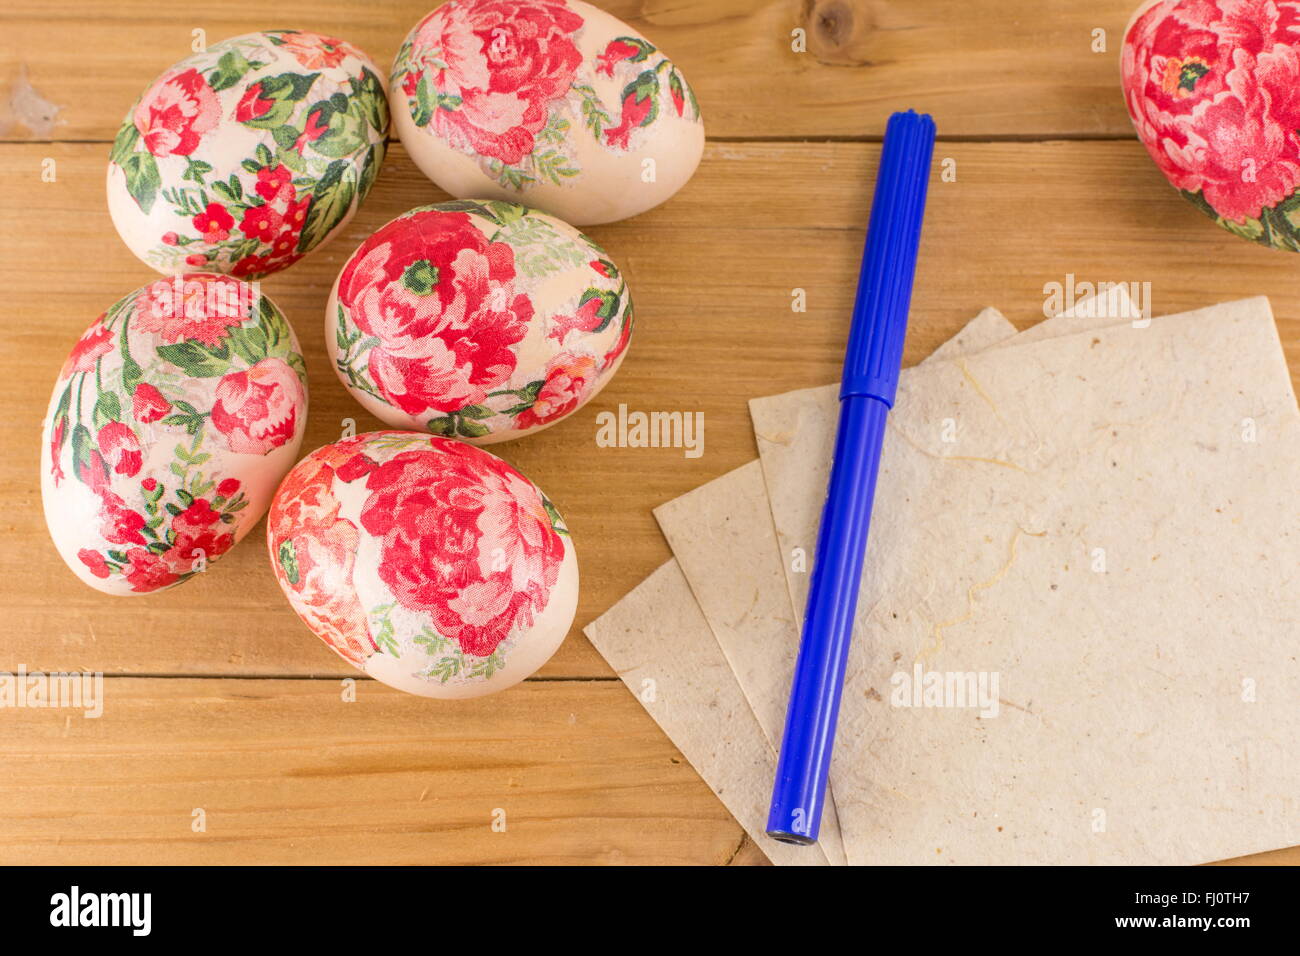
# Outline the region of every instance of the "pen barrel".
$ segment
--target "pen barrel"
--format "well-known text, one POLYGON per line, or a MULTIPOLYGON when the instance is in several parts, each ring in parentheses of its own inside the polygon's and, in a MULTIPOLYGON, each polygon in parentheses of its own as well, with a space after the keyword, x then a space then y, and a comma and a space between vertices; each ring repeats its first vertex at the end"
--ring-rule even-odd
POLYGON ((935 124, 927 114, 895 113, 888 121, 845 358, 840 415, 830 479, 820 527, 806 611, 768 821, 768 834, 778 840, 806 844, 817 841, 852 633, 886 417, 896 394, 935 136, 935 124))
POLYGON ((818 537, 801 644, 794 676, 767 828, 769 835, 786 842, 813 843, 818 836, 853 625, 888 405, 874 397, 852 396, 843 400, 825 506, 818 537))
POLYGON ((909 111, 892 115, 888 122, 868 228, 845 359, 840 396, 869 395, 893 406, 900 369, 935 137, 935 124, 930 116, 909 111))

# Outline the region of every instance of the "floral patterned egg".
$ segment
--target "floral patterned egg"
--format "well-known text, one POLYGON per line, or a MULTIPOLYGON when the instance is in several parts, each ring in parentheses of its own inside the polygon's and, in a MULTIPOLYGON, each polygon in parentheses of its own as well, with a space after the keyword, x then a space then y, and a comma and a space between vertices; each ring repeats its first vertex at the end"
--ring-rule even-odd
POLYGON ((369 192, 384 157, 389 117, 385 86, 368 56, 344 41, 304 31, 275 30, 232 37, 178 63, 159 77, 130 110, 112 146, 107 183, 109 208, 115 226, 128 247, 147 264, 166 275, 205 271, 252 279, 281 270, 329 239, 348 221, 369 192))
POLYGON ((578 568, 572 540, 556 508, 536 486, 504 461, 468 444, 425 434, 384 430, 347 438, 312 452, 291 471, 276 494, 268 516, 267 537, 272 566, 287 599, 308 627, 339 655, 378 680, 416 695, 444 698, 475 697, 510 687, 539 669, 562 643, 575 615, 578 591, 578 568))
POLYGON ((295 462, 305 428, 307 373, 294 334, 280 311, 253 286, 224 275, 199 274, 156 280, 115 303, 85 331, 62 367, 44 423, 41 460, 42 497, 47 525, 60 556, 83 581, 108 594, 142 594, 166 588, 190 579, 231 548, 261 518, 281 478, 295 462))
POLYGON ((668 199, 690 179, 703 155, 704 129, 697 99, 677 66, 644 37, 614 17, 580 0, 451 0, 424 17, 409 34, 394 63, 389 87, 395 128, 415 163, 452 196, 514 199, 545 210, 579 226, 631 217, 668 199))
POLYGON ((1125 32, 1122 73, 1126 101, 1139 137, 1167 180, 1201 211, 1234 234, 1277 249, 1300 252, 1300 95, 1300 5, 1290 2, 1222 0, 1159 0, 1142 5, 1125 32))
POLYGON ((340 379, 367 410, 392 427, 425 430, 482 444, 510 439, 552 425, 577 410, 603 387, 621 364, 633 328, 632 300, 619 270, 600 247, 576 229, 547 214, 502 200, 461 200, 414 209, 377 230, 348 260, 336 281, 326 309, 326 334, 340 379))

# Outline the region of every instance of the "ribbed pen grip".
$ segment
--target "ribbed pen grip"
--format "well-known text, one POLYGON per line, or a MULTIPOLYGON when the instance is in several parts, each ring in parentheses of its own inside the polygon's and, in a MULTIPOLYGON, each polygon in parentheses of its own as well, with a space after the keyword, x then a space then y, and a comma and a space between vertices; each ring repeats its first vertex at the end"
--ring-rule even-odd
POLYGON ((846 354, 840 394, 841 399, 853 395, 874 397, 892 407, 898 382, 935 137, 935 124, 931 116, 910 111, 893 114, 888 120, 846 354))

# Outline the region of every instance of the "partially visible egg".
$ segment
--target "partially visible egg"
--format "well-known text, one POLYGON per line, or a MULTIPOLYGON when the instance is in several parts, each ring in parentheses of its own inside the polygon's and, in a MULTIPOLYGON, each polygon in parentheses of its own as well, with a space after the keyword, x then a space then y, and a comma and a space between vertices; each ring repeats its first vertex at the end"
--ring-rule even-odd
POLYGON ((411 432, 383 431, 354 436, 317 449, 293 467, 276 494, 268 516, 267 537, 272 568, 290 604, 310 629, 338 654, 369 675, 395 688, 430 698, 468 698, 495 692, 523 680, 548 660, 563 641, 575 615, 578 592, 578 567, 571 537, 557 509, 534 484, 508 464, 485 451, 457 441, 411 432))
POLYGON ((1265 0, 1243 4, 1234 0, 1152 0, 1138 8, 1125 32, 1121 76, 1126 102, 1138 136, 1163 174, 1195 207, 1234 234, 1276 249, 1300 252, 1300 52, 1300 9, 1295 4, 1265 0))
POLYGON ((510 202, 463 200, 416 208, 385 225, 360 245, 339 273, 326 308, 326 342, 341 381, 366 409, 387 424, 485 444, 511 439, 550 426, 570 415, 601 390, 621 365, 633 327, 632 299, 620 271, 599 244, 557 218, 510 202))
POLYGON ((281 312, 253 286, 226 276, 200 274, 156 280, 115 303, 85 331, 61 368, 44 422, 41 455, 42 500, 48 529, 60 556, 84 582, 111 595, 151 593, 191 579, 234 546, 263 515, 279 482, 296 459, 305 428, 308 380, 297 340, 281 312))
POLYGON ((333 236, 349 220, 370 190, 384 157, 389 114, 384 83, 367 55, 344 41, 305 31, 274 30, 233 37, 184 59, 160 76, 130 109, 111 149, 107 183, 109 212, 122 239, 136 256, 161 273, 222 272, 242 278, 257 278, 283 269, 333 236))
POLYGON ((450 0, 423 18, 408 35, 395 60, 389 86, 395 129, 414 161, 434 182, 454 196, 512 199, 544 210, 579 226, 632 217, 667 200, 691 178, 703 154, 704 128, 697 99, 679 68, 644 36, 609 14, 581 0, 450 0))

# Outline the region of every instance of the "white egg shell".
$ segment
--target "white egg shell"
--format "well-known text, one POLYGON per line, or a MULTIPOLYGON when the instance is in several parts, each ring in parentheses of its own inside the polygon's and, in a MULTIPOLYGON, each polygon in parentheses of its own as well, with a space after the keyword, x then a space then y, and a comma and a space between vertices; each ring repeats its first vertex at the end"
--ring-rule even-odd
POLYGON ((414 162, 437 184, 457 198, 482 197, 510 199, 540 208, 576 225, 604 223, 633 216, 665 201, 686 183, 697 168, 704 148, 704 128, 695 94, 676 65, 642 35, 608 13, 580 0, 453 0, 435 9, 415 26, 400 49, 391 74, 390 95, 395 129, 414 162))
POLYGON ((530 481, 505 462, 478 447, 426 434, 386 431, 358 435, 317 449, 294 467, 278 490, 268 516, 267 537, 271 565, 290 604, 312 631, 343 658, 383 683, 428 698, 469 698, 496 692, 523 680, 547 661, 563 641, 576 613, 579 571, 571 537, 553 503, 530 481))
POLYGON ((177 63, 159 77, 129 110, 111 151, 107 180, 108 209, 121 238, 142 261, 164 274, 218 272, 253 279, 281 270, 337 234, 364 200, 383 162, 389 117, 385 84, 368 55, 342 40, 304 31, 274 30, 229 38, 177 63))
POLYGON ((413 209, 379 229, 358 248, 339 273, 326 307, 325 338, 340 380, 364 407, 386 424, 487 444, 508 440, 546 428, 574 413, 602 389, 621 365, 632 333, 634 307, 620 270, 597 243, 555 217, 503 200, 460 200, 413 209))
POLYGON ((86 584, 113 595, 142 594, 170 587, 205 571, 259 522, 280 480, 296 460, 306 423, 306 371, 296 338, 281 312, 252 285, 226 276, 199 274, 154 281, 115 303, 86 330, 63 365, 44 421, 41 454, 42 499, 48 530, 63 560, 86 584))

